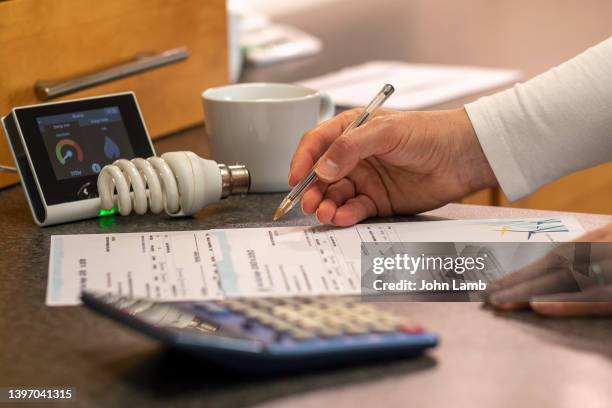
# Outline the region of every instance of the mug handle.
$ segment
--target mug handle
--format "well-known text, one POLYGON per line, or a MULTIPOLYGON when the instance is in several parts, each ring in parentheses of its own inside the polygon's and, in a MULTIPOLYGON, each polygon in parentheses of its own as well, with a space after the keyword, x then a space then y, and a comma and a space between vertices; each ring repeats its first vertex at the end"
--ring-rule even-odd
POLYGON ((335 105, 333 101, 329 95, 324 92, 320 92, 320 104, 319 123, 323 122, 329 119, 334 116, 335 110, 335 105))

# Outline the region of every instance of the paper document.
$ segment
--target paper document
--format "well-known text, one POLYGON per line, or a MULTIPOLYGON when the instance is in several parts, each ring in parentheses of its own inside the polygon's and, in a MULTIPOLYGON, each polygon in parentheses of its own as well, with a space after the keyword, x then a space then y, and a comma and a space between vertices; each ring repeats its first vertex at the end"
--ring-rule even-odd
POLYGON ((384 83, 391 83, 397 90, 385 104, 387 108, 403 110, 416 110, 515 82, 520 79, 520 71, 516 70, 458 66, 419 64, 391 61, 373 61, 344 69, 319 77, 300 81, 300 84, 327 92, 338 106, 349 107, 359 107, 367 105, 371 97, 376 94, 384 83))
POLYGON ((260 66, 287 61, 319 53, 322 48, 322 42, 317 38, 309 34, 290 26, 278 24, 271 24, 256 30, 241 33, 240 43, 247 62, 256 66, 260 66))
POLYGON ((167 301, 208 300, 239 296, 284 296, 330 294, 358 294, 360 290, 360 278, 361 242, 558 242, 570 240, 585 232, 574 217, 562 217, 550 218, 486 220, 433 221, 361 224, 348 228, 314 227, 275 227, 166 232, 52 236, 51 243, 47 297, 47 305, 75 305, 80 303, 80 294, 83 289, 167 301))

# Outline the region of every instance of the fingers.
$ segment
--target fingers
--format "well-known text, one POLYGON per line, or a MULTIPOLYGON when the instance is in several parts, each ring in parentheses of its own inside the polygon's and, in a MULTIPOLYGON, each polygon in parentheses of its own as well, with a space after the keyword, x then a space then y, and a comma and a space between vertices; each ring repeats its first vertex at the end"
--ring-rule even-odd
POLYGON ((489 297, 489 302, 494 306, 506 309, 508 308, 508 304, 515 303, 522 305, 530 301, 533 296, 544 295, 554 293, 574 291, 578 289, 576 282, 570 271, 564 268, 558 268, 543 275, 518 283, 513 286, 494 292, 489 297))
POLYGON ((338 205, 333 201, 328 199, 324 199, 316 211, 316 216, 319 222, 323 224, 328 224, 333 225, 332 221, 335 215, 338 205))
POLYGON ((498 310, 507 311, 525 309, 529 308, 529 302, 499 302, 492 305, 498 310))
POLYGON ((581 292, 561 293, 545 296, 540 296, 531 300, 530 305, 533 310, 538 313, 543 315, 550 316, 608 316, 612 315, 612 285, 601 287, 595 287, 581 292))
POLYGON ((313 186, 308 189, 304 194, 301 201, 302 211, 306 214, 311 214, 315 212, 319 206, 327 189, 327 184, 320 182, 316 182, 313 186))
MULTIPOLYGON (((316 213, 318 219, 321 223, 342 226, 352 225, 368 217, 379 215, 387 215, 393 212, 391 205, 385 200, 376 201, 376 197, 384 197, 387 193, 381 183, 373 182, 373 177, 368 164, 358 166, 346 177, 334 183, 330 184, 322 196, 317 193, 304 198, 308 201, 307 210, 315 211, 312 206, 317 204, 316 213), (361 195, 365 196, 356 203, 364 205, 357 205, 353 204, 343 209, 350 199, 355 198, 361 195), (316 200, 310 201, 313 195, 316 194, 316 200), (355 209, 358 213, 352 213, 355 209)), ((328 185, 322 181, 322 185, 328 185)))
POLYGON ((329 186, 321 203, 316 211, 317 220, 324 224, 333 224, 333 220, 335 216, 337 208, 341 206, 349 199, 355 196, 356 193, 354 184, 349 179, 345 178, 329 186))
MULTIPOLYGON (((530 307, 537 313, 547 316, 612 316, 612 285, 585 288, 585 281, 578 279, 581 275, 572 273, 572 267, 577 271, 587 270, 577 257, 577 244, 568 244, 558 246, 543 258, 517 272, 509 275, 489 286, 488 291, 488 302, 498 309, 507 310, 530 307), (571 255, 574 254, 574 261, 570 263, 571 255)), ((612 242, 612 223, 604 227, 579 237, 575 242, 612 242)), ((601 271, 609 254, 605 251, 594 259, 598 252, 593 250, 592 246, 597 244, 591 244, 590 251, 590 257, 585 266, 598 266, 598 280, 606 280, 601 271)))
POLYGON ((556 317, 567 317, 590 316, 612 316, 612 302, 545 302, 530 302, 530 306, 536 313, 547 316, 556 317))
POLYGON ((336 181, 344 177, 353 170, 359 161, 374 155, 382 155, 391 151, 398 145, 398 139, 397 124, 394 125, 393 115, 386 117, 378 117, 365 124, 338 137, 333 141, 316 165, 315 170, 320 178, 329 183, 336 181))
POLYGON ((354 109, 346 111, 329 120, 324 122, 314 129, 306 133, 302 138, 293 156, 290 167, 289 178, 290 187, 296 185, 301 179, 305 177, 322 154, 326 151, 333 141, 341 135, 344 130, 355 118, 359 114, 359 110, 354 109))
POLYGON ((316 216, 321 223, 334 225, 344 227, 353 225, 366 218, 377 215, 377 207, 371 198, 365 195, 357 193, 354 183, 349 178, 344 178, 337 182, 330 185, 324 195, 316 211, 316 216))
POLYGON ((370 197, 362 194, 350 199, 342 206, 338 208, 332 221, 334 225, 344 227, 353 225, 367 218, 377 215, 377 210, 375 204, 370 197))
POLYGON ((489 296, 493 293, 512 287, 523 282, 527 282, 543 275, 551 273, 551 270, 564 266, 564 258, 558 255, 558 251, 551 251, 541 258, 522 268, 488 285, 486 296, 489 296))

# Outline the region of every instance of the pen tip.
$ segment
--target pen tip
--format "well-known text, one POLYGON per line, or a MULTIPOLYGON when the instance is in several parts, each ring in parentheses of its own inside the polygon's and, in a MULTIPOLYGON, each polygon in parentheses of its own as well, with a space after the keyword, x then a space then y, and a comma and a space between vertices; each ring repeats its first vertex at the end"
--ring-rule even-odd
POLYGON ((273 221, 276 221, 282 217, 284 213, 283 214, 282 207, 281 209, 280 207, 276 209, 273 216, 273 221))

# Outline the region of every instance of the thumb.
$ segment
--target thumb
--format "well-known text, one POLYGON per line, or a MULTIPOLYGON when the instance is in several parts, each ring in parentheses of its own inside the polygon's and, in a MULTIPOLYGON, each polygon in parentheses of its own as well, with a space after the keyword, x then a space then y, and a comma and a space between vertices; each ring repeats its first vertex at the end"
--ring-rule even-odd
POLYGON ((320 158, 315 167, 315 171, 321 180, 327 183, 331 183, 341 179, 353 170, 360 160, 364 159, 371 156, 387 153, 393 149, 396 145, 394 142, 396 134, 391 128, 390 121, 386 118, 376 118, 362 126, 346 133, 337 138, 330 146, 323 156, 320 158))

